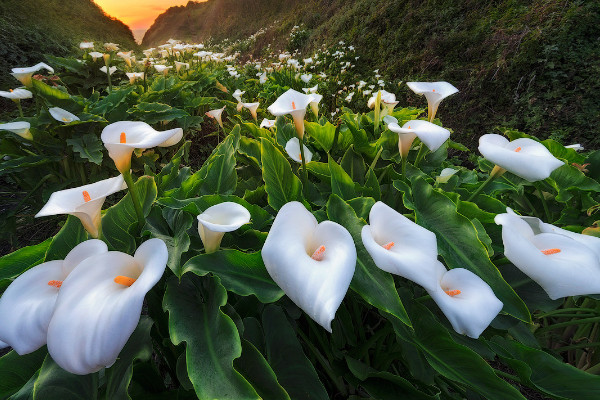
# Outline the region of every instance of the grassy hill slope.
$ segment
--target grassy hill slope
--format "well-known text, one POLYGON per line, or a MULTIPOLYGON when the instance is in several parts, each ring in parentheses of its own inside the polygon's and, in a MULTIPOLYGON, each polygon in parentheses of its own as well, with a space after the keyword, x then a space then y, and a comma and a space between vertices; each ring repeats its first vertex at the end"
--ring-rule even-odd
POLYGON ((29 66, 41 61, 45 61, 43 54, 63 55, 71 54, 74 50, 78 50, 78 43, 84 40, 91 40, 99 42, 113 42, 121 44, 124 48, 135 48, 136 46, 131 32, 127 26, 121 22, 108 16, 92 0, 1 0, 0 5, 0 83, 2 90, 6 90, 6 85, 14 85, 18 82, 8 75, 11 68, 29 66))
MULTIPOLYGON (((158 44, 171 37, 188 40, 223 39, 238 39, 247 37, 262 27, 273 26, 267 33, 259 37, 249 51, 253 55, 263 55, 268 44, 274 49, 298 46, 288 42, 291 27, 301 23, 307 38, 299 47, 306 55, 315 48, 342 40, 357 47, 365 72, 379 67, 387 77, 404 80, 448 80, 462 91, 445 105, 444 122, 452 127, 468 141, 501 125, 517 128, 540 137, 551 136, 569 143, 580 141, 596 147, 600 144, 600 39, 600 3, 580 0, 498 0, 490 3, 473 0, 391 0, 383 3, 366 0, 284 0, 210 0, 204 4, 191 2, 185 7, 174 7, 159 17, 144 39, 143 46, 158 44)), ((416 104, 422 101, 402 87, 395 92, 416 104)))

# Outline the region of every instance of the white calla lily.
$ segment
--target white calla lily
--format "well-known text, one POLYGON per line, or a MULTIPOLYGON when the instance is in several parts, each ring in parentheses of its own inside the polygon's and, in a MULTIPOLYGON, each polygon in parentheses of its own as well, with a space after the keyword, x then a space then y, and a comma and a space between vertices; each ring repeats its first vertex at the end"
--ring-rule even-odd
POLYGON ((181 68, 187 69, 185 70, 189 69, 190 65, 191 64, 183 62, 175 61, 175 64, 176 72, 180 73, 181 68))
POLYGON ((53 313, 56 300, 63 282, 78 264, 91 256, 108 252, 107 244, 99 240, 93 239, 79 244, 70 251, 64 260, 49 261, 36 266, 23 273, 12 282, 0 298, 0 317, 3 321, 0 325, 0 339, 15 349, 17 353, 21 355, 31 353, 46 344, 48 327, 53 313))
POLYGON ((427 291, 448 319, 456 332, 477 339, 503 308, 503 304, 496 296, 488 284, 475 274, 468 270, 461 268, 457 268, 447 271, 443 264, 438 261, 436 265, 436 275, 438 283, 435 289, 427 291))
POLYGON ((411 90, 417 94, 426 96, 428 104, 428 120, 431 122, 434 118, 440 103, 445 98, 460 91, 450 83, 442 81, 443 82, 407 82, 407 84, 411 90))
POLYGON ((127 52, 118 52, 116 55, 122 58, 126 63, 130 68, 132 65, 132 58, 135 58, 135 56, 132 56, 133 51, 129 51, 127 52))
POLYGON ((318 105, 322 99, 324 97, 321 95, 316 93, 312 93, 308 95, 311 97, 310 106, 312 111, 316 118, 318 118, 319 110, 318 105))
POLYGON ((237 203, 231 202, 224 202, 210 207, 197 217, 198 221, 198 228, 200 237, 204 245, 206 253, 213 253, 219 249, 224 233, 234 231, 250 221, 251 216, 248 210, 243 206, 237 203))
POLYGON ((436 151, 450 136, 450 131, 430 122, 421 120, 413 120, 406 122, 401 128, 394 117, 386 116, 383 121, 389 124, 387 126, 391 131, 399 134, 399 147, 400 153, 404 156, 407 154, 415 134, 428 148, 432 152, 436 151))
POLYGON ((312 74, 302 74, 300 77, 300 78, 304 83, 308 83, 310 82, 312 78, 312 74))
POLYGON ((318 84, 313 87, 309 88, 304 88, 302 89, 306 94, 315 93, 317 92, 319 84, 318 86, 318 84))
POLYGON ((580 151, 584 150, 584 146, 583 146, 580 144, 570 144, 572 145, 567 145, 563 147, 573 149, 576 151, 580 151))
POLYGON ((275 116, 282 116, 288 114, 292 116, 299 138, 302 139, 304 135, 304 119, 306 112, 306 107, 315 100, 312 96, 303 94, 291 89, 290 89, 283 94, 272 104, 268 107, 268 111, 275 116))
POLYGON ((94 62, 99 58, 104 58, 104 54, 100 52, 94 51, 95 52, 90 52, 89 54, 94 62))
POLYGON ((82 375, 92 373, 113 364, 139 322, 145 295, 160 279, 164 272, 168 258, 168 252, 165 243, 159 239, 149 239, 138 248, 133 257, 124 253, 112 251, 90 257, 82 261, 63 282, 48 329, 47 343, 49 352, 55 362, 62 368, 72 373, 82 375))
POLYGON ((447 183, 451 177, 455 175, 458 171, 457 169, 449 168, 444 168, 440 173, 440 174, 436 179, 436 183, 447 183))
POLYGON ((167 66, 160 64, 154 64, 154 66, 155 70, 159 73, 161 73, 166 76, 168 74, 169 70, 173 68, 173 66, 167 66))
POLYGON ((31 126, 29 122, 21 121, 8 123, 0 124, 0 130, 4 130, 9 131, 18 135, 27 140, 33 140, 33 137, 30 131, 31 126))
POLYGON ((91 42, 84 41, 79 44, 79 48, 83 50, 85 49, 89 49, 94 48, 94 44, 95 43, 91 42))
POLYGON ((104 48, 108 51, 116 51, 119 49, 119 45, 115 43, 109 42, 108 43, 104 43, 104 48))
POLYGON ((410 280, 429 290, 433 290, 437 285, 435 278, 436 265, 438 252, 435 234, 413 222, 384 203, 379 201, 371 208, 369 216, 369 224, 363 227, 361 233, 363 244, 377 266, 383 270, 410 280))
POLYGON ((275 124, 276 120, 270 120, 266 118, 264 118, 261 123, 260 126, 260 128, 265 128, 269 129, 275 126, 275 124))
POLYGON ((20 88, 16 88, 18 89, 11 89, 8 91, 0 91, 0 97, 2 97, 10 99, 14 101, 17 101, 23 99, 32 98, 33 94, 28 90, 20 88))
POLYGON ((563 165, 564 163, 554 157, 544 145, 529 138, 521 138, 511 141, 500 135, 494 134, 487 134, 480 137, 479 144, 479 151, 485 158, 500 167, 528 181, 533 182, 548 178, 553 171, 563 165))
MULTIPOLYGON (((295 161, 302 164, 302 160, 299 139, 295 137, 289 140, 286 144, 285 149, 289 156, 295 161)), ((312 160, 312 153, 307 146, 303 145, 304 149, 304 154, 306 158, 305 162, 308 163, 312 160)))
MULTIPOLYGON (((400 102, 396 100, 396 95, 392 93, 388 92, 384 90, 380 90, 381 94, 381 104, 383 107, 383 111, 381 117, 386 115, 390 115, 393 111, 394 107, 400 102)), ((375 93, 368 101, 367 106, 371 108, 375 107, 376 102, 378 93, 375 93)))
POLYGON ((122 173, 125 171, 129 172, 131 164, 131 156, 135 148, 144 149, 155 147, 169 147, 179 142, 183 136, 183 131, 180 127, 165 131, 157 131, 145 122, 123 121, 110 124, 104 128, 101 134, 101 138, 117 168, 122 173))
POLYGON ((242 109, 243 108, 242 99, 243 94, 245 94, 245 91, 241 91, 240 89, 236 89, 232 95, 233 98, 237 100, 237 110, 239 113, 242 109))
POLYGON ((537 218, 518 216, 511 209, 507 209, 507 213, 495 216, 495 223, 502 225, 502 235, 504 246, 504 254, 514 265, 536 282, 546 291, 551 299, 577 295, 600 294, 600 239, 592 236, 577 234, 543 222, 537 218))
POLYGON ((100 71, 106 74, 107 72, 108 71, 110 75, 117 71, 117 67, 115 66, 111 66, 108 70, 106 66, 104 66, 100 68, 100 71))
POLYGON ((42 69, 47 69, 50 73, 54 73, 54 69, 48 65, 42 62, 41 62, 31 67, 17 68, 13 68, 11 75, 21 82, 21 83, 27 87, 30 87, 32 84, 32 74, 42 69))
POLYGON ((272 278, 293 302, 324 328, 331 333, 331 322, 349 287, 355 268, 357 255, 353 239, 344 227, 331 221, 317 222, 316 218, 299 202, 289 202, 282 207, 274 221, 261 253, 267 270, 272 278))
POLYGON ((65 124, 68 124, 74 121, 78 121, 81 119, 80 118, 64 109, 57 107, 53 107, 48 109, 49 112, 54 119, 65 124))
POLYGON ((129 79, 130 80, 130 84, 132 84, 137 80, 143 80, 144 78, 144 72, 132 72, 130 73, 126 73, 126 75, 129 79))
POLYGON ((101 209, 106 197, 125 188, 126 186, 122 175, 99 181, 91 184, 69 189, 54 192, 44 206, 34 217, 38 217, 62 214, 68 214, 73 215, 80 219, 82 224, 86 230, 92 237, 97 238, 99 235, 101 224, 101 209))
POLYGON ((216 120, 221 128, 224 129, 223 127, 222 118, 222 112, 225 110, 226 106, 222 107, 222 108, 209 111, 205 113, 209 118, 212 118, 216 120))
POLYGON ((241 103, 243 107, 248 109, 250 112, 255 121, 257 121, 257 111, 260 104, 259 102, 256 102, 252 103, 241 103))
POLYGON ((10 347, 8 344, 0 340, 0 349, 4 349, 5 348, 10 347))

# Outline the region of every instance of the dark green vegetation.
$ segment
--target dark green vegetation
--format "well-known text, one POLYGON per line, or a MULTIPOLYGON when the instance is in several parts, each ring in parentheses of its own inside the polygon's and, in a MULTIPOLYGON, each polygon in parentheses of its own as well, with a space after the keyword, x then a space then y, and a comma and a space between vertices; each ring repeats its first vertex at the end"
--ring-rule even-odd
POLYGON ((81 41, 114 42, 127 49, 136 47, 131 31, 125 24, 108 16, 91 0, 1 0, 0 8, 0 90, 6 90, 19 84, 9 74, 12 67, 27 67, 46 60, 44 54, 62 56, 73 53, 81 41))
MULTIPOLYGON (((265 56, 267 45, 272 44, 271 48, 297 47, 307 56, 314 48, 343 41, 354 45, 361 56, 358 67, 364 70, 380 69, 388 79, 407 81, 416 80, 447 80, 462 90, 453 101, 442 106, 446 121, 455 131, 462 142, 473 144, 481 134, 490 133, 498 125, 516 128, 541 138, 553 137, 567 143, 583 142, 586 146, 596 148, 600 142, 600 23, 600 3, 594 1, 556 0, 479 2, 472 0, 435 0, 424 2, 416 0, 392 0, 384 3, 367 0, 287 1, 259 0, 210 0, 204 4, 191 2, 185 7, 174 7, 159 17, 144 39, 144 46, 159 44, 171 37, 190 40, 244 39, 264 27, 272 26, 247 49, 254 56, 265 56), (289 43, 289 34, 293 26, 301 23, 306 39, 289 43)), ((397 88, 386 87, 415 106, 422 102, 403 85, 397 88)))

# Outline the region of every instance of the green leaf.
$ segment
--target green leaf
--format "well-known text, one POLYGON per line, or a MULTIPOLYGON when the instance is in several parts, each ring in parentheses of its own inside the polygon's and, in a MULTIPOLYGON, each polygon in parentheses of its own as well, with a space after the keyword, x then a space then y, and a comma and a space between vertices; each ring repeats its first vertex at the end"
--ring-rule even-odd
POLYGON ((182 269, 181 273, 191 272, 197 275, 202 276, 211 273, 219 277, 223 286, 228 290, 242 296, 254 295, 263 303, 269 303, 274 302, 283 296, 283 292, 274 282, 267 271, 262 259, 260 252, 247 254, 236 250, 221 250, 214 253, 197 255, 186 262, 182 269))
POLYGON ((79 137, 66 140, 66 143, 72 147, 73 151, 79 154, 81 158, 92 162, 98 165, 101 165, 103 156, 103 151, 104 147, 101 141, 96 134, 89 133, 79 137))
POLYGON ((50 86, 37 79, 32 79, 32 83, 36 93, 41 95, 46 98, 52 100, 68 100, 72 98, 69 94, 58 89, 50 86))
POLYGON ((86 400, 93 399, 97 392, 97 385, 93 378, 95 374, 81 375, 74 375, 64 370, 55 363, 51 357, 47 355, 43 363, 37 380, 34 385, 33 400, 86 400))
POLYGON ((495 266, 490 260, 485 246, 478 238, 477 231, 471 221, 457 212, 456 204, 447 197, 436 191, 422 178, 418 178, 412 181, 413 206, 416 214, 416 222, 420 225, 436 234, 438 245, 438 250, 449 268, 465 268, 476 274, 489 284, 495 294, 504 303, 504 311, 517 318, 527 322, 531 320, 528 308, 503 278, 495 266))
POLYGON ((574 195, 569 191, 573 190, 586 191, 600 192, 600 184, 593 179, 587 176, 573 166, 569 165, 564 165, 553 171, 548 180, 555 187, 558 192, 555 200, 562 202, 566 202, 571 199, 574 195))
POLYGON ((252 161, 260 168, 262 168, 261 161, 261 146, 260 142, 254 139, 248 138, 243 135, 240 139, 238 152, 246 156, 252 161))
POLYGON ((350 288, 356 292, 367 302, 380 310, 393 315, 410 327, 411 322, 397 293, 392 275, 377 267, 363 245, 361 235, 362 227, 367 223, 363 220, 358 218, 352 207, 337 195, 332 194, 327 204, 327 214, 329 219, 342 225, 349 231, 353 238, 357 249, 357 260, 356 269, 351 283, 350 288))
POLYGON ((356 193, 354 189, 354 182, 352 179, 341 166, 336 163, 330 155, 328 158, 328 164, 331 176, 331 183, 332 193, 338 195, 343 199, 348 200, 356 197, 356 193))
POLYGON ((190 117, 190 114, 183 110, 169 106, 169 104, 140 102, 127 111, 134 119, 143 121, 149 124, 155 124, 164 121, 171 121, 179 118, 190 117))
POLYGON ((332 149, 335 132, 336 127, 329 122, 324 125, 320 125, 319 123, 315 122, 305 122, 305 129, 307 134, 317 142, 319 148, 327 152, 328 152, 332 149))
POLYGON ((179 168, 183 160, 188 157, 191 145, 191 141, 186 141, 178 150, 176 154, 172 157, 170 162, 162 168, 160 172, 155 177, 159 197, 166 191, 178 187, 181 183, 181 171, 179 168))
POLYGON ((306 167, 307 171, 318 177, 322 181, 326 182, 330 185, 331 179, 331 174, 328 163, 324 163, 315 161, 312 161, 308 163, 307 162, 306 167))
POLYGON ((78 218, 72 215, 69 215, 64 225, 58 233, 54 237, 47 251, 45 261, 58 260, 63 260, 74 247, 80 243, 88 239, 88 235, 83 226, 78 218))
POLYGON ((304 399, 308 400, 317 399, 328 399, 329 397, 313 366, 304 353, 293 329, 288 322, 282 309, 274 305, 270 305, 264 308, 262 319, 265 336, 267 357, 269 364, 275 372, 280 383, 293 399, 304 399))
POLYGON ((500 358, 512 368, 524 382, 528 382, 552 397, 564 399, 592 399, 600 397, 600 376, 590 374, 580 370, 560 360, 541 350, 533 349, 516 342, 495 336, 489 343, 500 358))
POLYGON ((11 351, 7 354, 0 358, 0 398, 4 399, 16 392, 24 385, 25 385, 41 366, 47 353, 46 347, 44 347, 34 352, 20 356, 15 351, 11 351))
POLYGON ((212 162, 208 165, 207 174, 204 180, 203 184, 200 188, 200 193, 204 195, 207 194, 232 194, 235 190, 237 183, 236 162, 232 146, 228 146, 231 151, 231 155, 228 157, 224 155, 219 155, 212 159, 212 162))
POLYGON ((119 106, 124 103, 128 96, 135 90, 135 86, 128 86, 124 88, 113 88, 113 91, 108 95, 103 98, 95 104, 93 108, 89 109, 91 114, 101 115, 105 115, 111 112, 119 106))
POLYGON ((190 239, 186 231, 191 228, 193 223, 193 217, 188 213, 178 210, 166 208, 162 211, 160 207, 153 207, 146 219, 145 229, 149 231, 152 237, 161 239, 166 244, 169 254, 167 265, 176 275, 181 276, 181 265, 180 263, 182 254, 189 250, 190 243, 190 239))
MULTIPOLYGON (((108 245, 109 249, 124 252, 132 255, 136 248, 136 243, 135 238, 139 235, 132 235, 129 228, 137 224, 137 216, 129 193, 118 202, 118 203, 108 209, 102 219, 102 238, 108 245)), ((140 200, 142 204, 143 214, 147 216, 153 203, 156 198, 157 192, 156 184, 153 178, 148 176, 142 176, 137 181, 134 186, 140 200)))
POLYGON ((278 210, 285 204, 291 201, 301 200, 302 196, 302 185, 298 177, 292 173, 290 164, 280 151, 267 139, 261 138, 261 156, 263 177, 268 198, 268 203, 273 209, 278 210))
POLYGON ((38 167, 45 164, 53 162, 58 160, 58 157, 46 156, 34 156, 26 156, 13 158, 0 162, 0 176, 11 173, 16 173, 30 167, 38 167))
POLYGON ((0 293, 4 291, 7 286, 12 282, 12 280, 27 270, 41 263, 45 260, 46 252, 53 238, 50 238, 39 244, 22 248, 14 252, 0 258, 0 293))
POLYGON ((219 282, 218 278, 200 278, 192 274, 185 274, 180 282, 174 277, 168 281, 163 303, 163 307, 169 314, 169 331, 172 342, 176 345, 186 341, 186 363, 189 377, 199 399, 258 399, 259 397, 248 381, 233 367, 233 360, 240 357, 242 351, 239 334, 234 323, 221 309, 227 302, 227 291, 219 282))

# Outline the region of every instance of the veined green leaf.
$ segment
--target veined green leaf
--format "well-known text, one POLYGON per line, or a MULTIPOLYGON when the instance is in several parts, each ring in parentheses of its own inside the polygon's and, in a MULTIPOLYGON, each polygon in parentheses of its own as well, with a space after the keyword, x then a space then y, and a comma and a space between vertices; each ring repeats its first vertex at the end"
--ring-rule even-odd
POLYGON ((292 173, 290 164, 280 151, 267 139, 261 138, 261 153, 263 177, 268 198, 268 203, 273 209, 278 210, 285 204, 291 201, 301 200, 302 196, 302 185, 298 177, 292 173))

